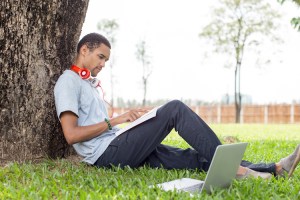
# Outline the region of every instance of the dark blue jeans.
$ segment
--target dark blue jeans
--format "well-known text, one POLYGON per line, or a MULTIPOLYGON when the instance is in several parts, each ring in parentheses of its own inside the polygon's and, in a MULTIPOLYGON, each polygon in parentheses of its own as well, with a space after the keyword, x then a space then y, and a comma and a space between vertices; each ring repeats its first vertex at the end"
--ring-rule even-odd
MULTIPOLYGON (((175 100, 166 104, 157 110, 157 116, 125 132, 113 140, 107 149, 99 158, 96 162, 95 165, 99 167, 122 166, 120 167, 128 166, 135 168, 146 164, 152 167, 171 169, 197 169, 207 171, 209 167, 216 149, 221 143, 217 136, 207 124, 195 113, 187 106, 180 101, 175 100), (178 133, 192 148, 184 149, 177 148, 161 144, 165 137, 170 133, 173 127, 178 133)), ((272 169, 273 164, 263 166, 260 164, 257 165, 246 161, 241 164, 248 167, 257 170, 259 165, 259 171, 264 171, 273 172, 276 168, 272 169)))

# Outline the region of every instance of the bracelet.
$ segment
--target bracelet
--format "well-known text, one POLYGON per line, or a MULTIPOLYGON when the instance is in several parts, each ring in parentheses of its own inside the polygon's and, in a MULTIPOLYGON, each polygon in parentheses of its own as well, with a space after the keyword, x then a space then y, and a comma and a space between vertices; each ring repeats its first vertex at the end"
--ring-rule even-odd
POLYGON ((106 118, 105 119, 106 124, 107 123, 109 131, 110 130, 112 130, 112 127, 109 120, 106 118))

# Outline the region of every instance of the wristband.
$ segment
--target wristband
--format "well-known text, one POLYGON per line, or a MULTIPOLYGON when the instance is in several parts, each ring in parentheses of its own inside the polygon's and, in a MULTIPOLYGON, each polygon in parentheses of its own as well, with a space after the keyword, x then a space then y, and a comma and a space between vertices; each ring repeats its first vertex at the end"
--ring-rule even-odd
POLYGON ((105 119, 106 124, 107 123, 109 131, 110 130, 112 130, 112 127, 109 120, 106 118, 105 119))

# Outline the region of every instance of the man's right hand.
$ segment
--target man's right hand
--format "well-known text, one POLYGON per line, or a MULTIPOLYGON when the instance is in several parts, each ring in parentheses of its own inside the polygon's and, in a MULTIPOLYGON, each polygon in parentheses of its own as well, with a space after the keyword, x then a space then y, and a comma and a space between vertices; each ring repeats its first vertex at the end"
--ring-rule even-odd
POLYGON ((118 118, 120 124, 123 123, 128 122, 132 122, 139 118, 144 114, 148 112, 150 110, 144 109, 134 109, 130 110, 116 117, 116 119, 118 118))

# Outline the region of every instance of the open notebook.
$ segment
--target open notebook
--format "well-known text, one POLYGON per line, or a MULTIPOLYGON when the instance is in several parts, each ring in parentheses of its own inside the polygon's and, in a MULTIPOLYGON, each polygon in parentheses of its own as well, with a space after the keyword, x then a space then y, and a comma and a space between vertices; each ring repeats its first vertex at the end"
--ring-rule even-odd
MULTIPOLYGON (((236 143, 234 144, 226 144, 218 146, 213 157, 212 162, 207 173, 206 177, 204 181, 195 179, 187 178, 178 179, 164 183, 158 184, 156 186, 166 191, 173 190, 183 191, 195 193, 196 192, 201 192, 205 189, 209 194, 213 188, 225 188, 229 186, 236 175, 236 173, 240 164, 246 148, 248 143, 236 143)), ((153 185, 149 187, 154 187, 153 185)))
POLYGON ((157 110, 163 105, 156 107, 151 110, 143 115, 141 117, 130 123, 128 125, 123 128, 119 130, 115 133, 117 136, 134 127, 152 118, 156 116, 156 114, 157 110))

